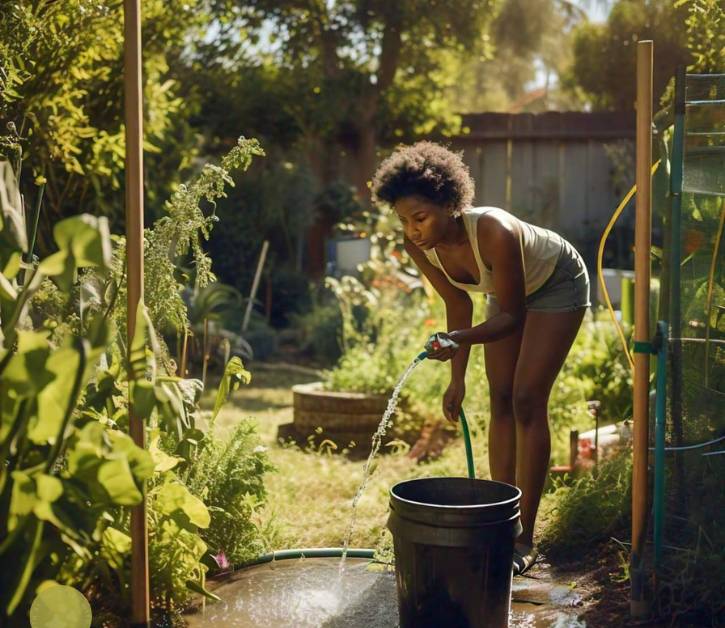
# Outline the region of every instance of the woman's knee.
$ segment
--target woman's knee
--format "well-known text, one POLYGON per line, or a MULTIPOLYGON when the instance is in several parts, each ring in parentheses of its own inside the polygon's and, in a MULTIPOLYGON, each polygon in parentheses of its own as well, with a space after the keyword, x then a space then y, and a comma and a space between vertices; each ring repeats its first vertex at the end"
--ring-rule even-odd
POLYGON ((513 416, 513 392, 511 388, 493 386, 489 384, 490 388, 490 397, 492 413, 494 419, 513 416))
POLYGON ((534 389, 522 387, 517 387, 512 393, 513 412, 517 423, 521 425, 528 425, 535 421, 547 421, 547 416, 548 394, 534 389))

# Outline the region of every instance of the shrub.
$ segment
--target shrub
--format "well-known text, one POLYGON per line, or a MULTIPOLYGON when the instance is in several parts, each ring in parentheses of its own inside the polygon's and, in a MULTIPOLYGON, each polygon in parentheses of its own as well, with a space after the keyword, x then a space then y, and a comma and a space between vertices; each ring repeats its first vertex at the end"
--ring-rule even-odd
POLYGON ((256 360, 262 361, 273 355, 277 347, 277 332, 264 321, 256 321, 251 323, 249 328, 243 335, 244 340, 249 343, 253 353, 252 357, 256 360))
POLYGON ((328 289, 322 287, 312 293, 312 309, 306 313, 291 316, 292 326, 299 336, 299 349, 312 359, 327 366, 333 366, 341 356, 342 317, 338 301, 328 289))
POLYGON ((312 304, 309 281, 305 274, 288 268, 275 269, 271 282, 272 295, 271 314, 271 324, 275 327, 287 327, 291 322, 291 317, 295 314, 303 314, 310 311, 312 304))
POLYGON ((244 420, 232 433, 226 442, 215 438, 210 441, 193 464, 182 476, 191 493, 204 500, 209 509, 211 517, 210 526, 200 533, 208 548, 208 556, 223 556, 232 565, 238 565, 257 556, 266 549, 266 536, 270 531, 258 528, 255 515, 265 501, 266 493, 263 479, 266 472, 273 470, 266 453, 266 449, 258 444, 255 423, 244 420))

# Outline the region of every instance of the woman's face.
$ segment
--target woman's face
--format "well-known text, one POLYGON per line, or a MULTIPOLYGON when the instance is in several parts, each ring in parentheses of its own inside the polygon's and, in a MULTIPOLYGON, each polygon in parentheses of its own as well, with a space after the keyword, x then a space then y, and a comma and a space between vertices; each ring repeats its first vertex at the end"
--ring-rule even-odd
POLYGON ((394 203, 394 208, 401 222, 405 236, 419 248, 423 250, 432 249, 443 237, 450 224, 451 215, 446 208, 419 196, 407 196, 399 199, 394 203))

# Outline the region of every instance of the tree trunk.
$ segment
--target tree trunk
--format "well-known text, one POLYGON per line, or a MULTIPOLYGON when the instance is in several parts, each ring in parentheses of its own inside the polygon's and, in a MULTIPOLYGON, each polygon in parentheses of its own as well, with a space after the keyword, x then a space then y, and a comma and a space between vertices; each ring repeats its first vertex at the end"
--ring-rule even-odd
POLYGON ((371 203, 371 191, 367 183, 372 180, 376 164, 377 129, 371 121, 359 127, 358 132, 358 143, 353 152, 355 159, 355 166, 353 174, 354 181, 353 182, 356 188, 359 200, 365 207, 369 207, 371 203))

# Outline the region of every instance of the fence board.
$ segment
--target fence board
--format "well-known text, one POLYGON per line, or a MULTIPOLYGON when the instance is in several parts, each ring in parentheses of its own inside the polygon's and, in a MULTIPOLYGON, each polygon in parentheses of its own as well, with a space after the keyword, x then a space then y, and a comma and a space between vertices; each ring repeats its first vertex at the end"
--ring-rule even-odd
POLYGON ((483 143, 482 150, 481 184, 478 188, 476 196, 477 204, 506 207, 507 157, 506 152, 507 142, 496 141, 483 143))

